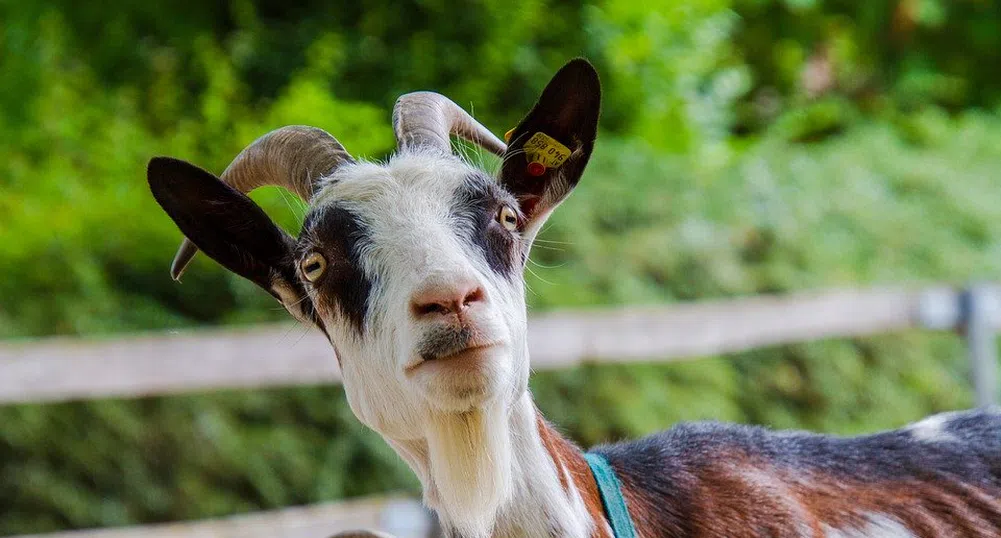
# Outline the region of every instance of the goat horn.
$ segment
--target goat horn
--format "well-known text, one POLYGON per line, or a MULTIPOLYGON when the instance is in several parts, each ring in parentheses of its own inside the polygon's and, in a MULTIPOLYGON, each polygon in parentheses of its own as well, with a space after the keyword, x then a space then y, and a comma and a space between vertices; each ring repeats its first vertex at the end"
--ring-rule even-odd
MULTIPOLYGON (((233 160, 220 177, 223 182, 244 193, 248 193, 258 187, 271 185, 283 187, 297 195, 305 201, 309 202, 315 191, 318 179, 329 175, 343 164, 353 162, 353 158, 335 138, 322 129, 305 126, 287 126, 275 130, 261 137, 247 147, 233 160)), ((177 281, 199 249, 186 237, 179 248, 170 268, 172 278, 177 281)))
POLYGON ((454 102, 439 94, 431 92, 415 92, 401 96, 395 104, 393 114, 393 124, 398 147, 402 149, 431 146, 450 153, 451 149, 449 135, 453 134, 475 143, 497 155, 503 155, 506 150, 505 144, 454 102))

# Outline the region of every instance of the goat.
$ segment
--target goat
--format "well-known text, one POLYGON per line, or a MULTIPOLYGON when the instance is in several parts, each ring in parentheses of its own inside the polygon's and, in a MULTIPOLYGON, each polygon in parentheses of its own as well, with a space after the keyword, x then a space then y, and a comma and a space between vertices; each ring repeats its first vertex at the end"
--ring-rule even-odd
POLYGON ((1001 413, 991 409, 938 415, 898 430, 853 439, 715 423, 684 424, 641 440, 599 447, 586 455, 541 417, 530 394, 523 270, 532 244, 547 217, 576 187, 596 140, 600 101, 599 75, 587 61, 576 58, 557 71, 534 106, 503 142, 446 97, 425 91, 400 97, 392 115, 398 150, 384 164, 355 160, 334 137, 317 128, 294 126, 274 130, 245 148, 219 177, 181 160, 155 156, 147 169, 152 195, 186 237, 170 270, 177 280, 197 249, 272 294, 295 317, 322 330, 333 346, 350 407, 359 420, 382 436, 420 478, 426 504, 435 510, 451 537, 620 537, 590 458, 595 453, 608 464, 637 535, 644 537, 920 537, 968 536, 1001 537, 1001 413), (297 239, 277 227, 244 193, 263 185, 280 185, 310 203, 297 239), (453 155, 449 135, 464 137, 503 158, 496 178, 453 155))

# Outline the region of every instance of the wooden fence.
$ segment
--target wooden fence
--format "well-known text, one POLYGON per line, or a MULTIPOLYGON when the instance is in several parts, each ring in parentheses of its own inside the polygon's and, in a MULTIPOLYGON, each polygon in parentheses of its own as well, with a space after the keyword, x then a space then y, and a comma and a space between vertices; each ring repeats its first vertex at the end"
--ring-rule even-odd
POLYGON ((13 538, 327 538, 339 530, 370 528, 390 532, 397 538, 427 538, 433 530, 433 518, 416 500, 399 497, 347 500, 340 503, 327 503, 196 522, 173 523, 113 529, 82 530, 38 535, 24 535, 13 538))
MULTIPOLYGON (((915 288, 844 289, 797 295, 767 296, 656 307, 543 314, 530 318, 529 341, 533 369, 564 368, 592 361, 680 360, 747 350, 753 348, 831 338, 855 337, 919 328, 935 330, 957 330, 967 338, 973 382, 979 405, 995 402, 997 395, 995 332, 1001 327, 1001 286, 986 283, 961 289, 944 285, 915 288)), ((222 330, 179 332, 103 340, 56 339, 0 343, 0 403, 48 402, 105 397, 133 397, 201 390, 335 383, 340 379, 332 349, 319 333, 294 324, 222 330)), ((166 538, 307 537, 324 538, 335 531, 369 525, 405 536, 426 536, 426 531, 398 530, 389 522, 401 505, 367 504, 307 507, 208 522, 176 524, 117 530, 79 531, 46 536, 50 538, 166 538)), ((428 518, 415 515, 410 521, 418 527, 428 518)))

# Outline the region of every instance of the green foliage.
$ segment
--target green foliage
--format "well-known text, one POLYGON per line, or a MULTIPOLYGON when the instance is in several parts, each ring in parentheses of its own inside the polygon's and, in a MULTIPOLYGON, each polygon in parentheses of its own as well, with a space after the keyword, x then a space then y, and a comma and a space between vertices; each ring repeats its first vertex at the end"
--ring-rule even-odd
POLYGON ((223 393, 192 397, 13 407, 0 409, 4 426, 0 431, 0 477, 7 486, 0 495, 2 532, 14 534, 67 528, 220 516, 257 509, 367 494, 397 487, 417 491, 411 472, 379 437, 362 426, 351 413, 338 387, 248 393, 223 393))
MULTIPOLYGON (((359 155, 382 155, 393 145, 387 110, 371 104, 338 100, 329 91, 326 80, 310 64, 294 75, 266 109, 250 109, 239 100, 245 84, 236 78, 231 59, 207 40, 197 53, 207 69, 207 89, 198 96, 197 113, 160 128, 148 124, 143 103, 155 111, 172 110, 171 98, 185 93, 173 75, 166 73, 151 95, 141 96, 131 87, 104 93, 90 70, 76 62, 62 42, 65 28, 56 14, 39 24, 52 35, 44 42, 50 50, 36 67, 40 93, 31 103, 25 123, 18 130, 7 132, 11 143, 0 147, 6 170, 0 182, 10 194, 0 199, 0 226, 17 239, 0 243, 0 269, 7 277, 0 284, 0 336, 28 336, 57 333, 85 334, 189 325, 196 323, 279 318, 276 308, 245 283, 202 260, 180 288, 162 277, 170 246, 178 236, 174 225, 165 219, 149 195, 144 179, 144 163, 154 154, 171 154, 220 171, 246 143, 274 127, 292 123, 310 123, 337 133, 351 133, 351 147, 359 155)), ((303 206, 275 189, 255 195, 287 227, 296 230, 303 206)))
MULTIPOLYGON (((393 149, 389 117, 394 98, 404 91, 427 88, 447 93, 500 133, 520 119, 551 72, 569 57, 584 53, 598 65, 606 91, 601 140, 581 187, 554 216, 532 255, 529 301, 534 309, 683 301, 843 286, 995 278, 1001 268, 1001 212, 993 179, 1001 159, 1001 119, 982 110, 996 104, 1001 81, 996 72, 1001 11, 990 3, 911 0, 868 2, 793 0, 598 1, 585 6, 541 0, 463 2, 253 2, 157 4, 118 2, 109 10, 72 2, 22 3, 0 0, 0 64, 0 231, 0 338, 95 334, 288 319, 269 296, 200 256, 179 286, 165 271, 180 235, 149 197, 143 171, 149 156, 169 153, 219 172, 246 143, 279 124, 308 123, 334 132, 354 154, 378 160, 393 149), (834 83, 813 94, 804 87, 802 75, 824 49, 834 83)), ((206 517, 418 486, 408 469, 377 436, 359 426, 337 387, 306 388, 0 408, 0 518, 0 534, 206 517)), ((602 365, 536 375, 531 385, 542 409, 572 437, 585 444, 641 435, 680 421, 711 418, 853 434, 897 425, 935 410, 969 406, 961 344, 951 335, 911 333, 847 341, 825 341, 670 364, 602 365)), ((285 227, 295 232, 304 206, 279 190, 253 195, 285 227)))
POLYGON ((741 23, 732 40, 754 77, 754 88, 737 109, 743 128, 754 129, 772 120, 779 112, 795 107, 810 99, 803 86, 811 60, 831 76, 825 92, 848 98, 872 112, 897 108, 912 110, 932 103, 955 111, 968 106, 992 108, 1001 103, 1001 76, 997 70, 984 68, 1001 62, 1001 32, 997 31, 1001 5, 993 2, 932 0, 734 0, 733 7, 741 16, 741 23))
POLYGON ((629 0, 610 0, 589 8, 591 28, 598 48, 606 62, 606 107, 605 124, 630 133, 661 149, 719 157, 720 143, 724 142, 732 121, 733 103, 747 91, 751 80, 728 40, 737 19, 726 0, 703 0, 684 2, 636 2, 629 0))

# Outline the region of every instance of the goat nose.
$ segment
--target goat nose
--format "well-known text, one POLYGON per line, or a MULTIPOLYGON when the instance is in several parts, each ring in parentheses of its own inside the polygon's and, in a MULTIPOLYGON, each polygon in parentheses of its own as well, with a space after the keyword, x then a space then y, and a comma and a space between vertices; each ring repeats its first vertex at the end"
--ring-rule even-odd
POLYGON ((435 314, 445 314, 460 313, 475 303, 485 301, 485 293, 482 287, 472 279, 457 279, 450 281, 436 282, 422 287, 414 295, 410 303, 415 316, 422 317, 435 314))

